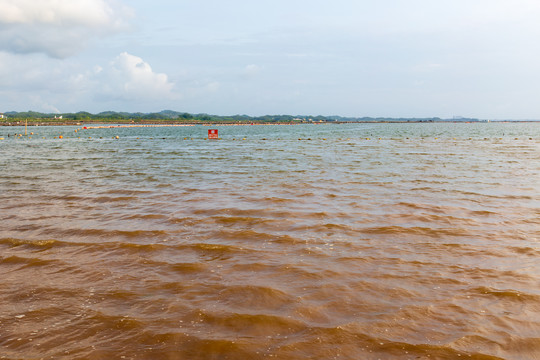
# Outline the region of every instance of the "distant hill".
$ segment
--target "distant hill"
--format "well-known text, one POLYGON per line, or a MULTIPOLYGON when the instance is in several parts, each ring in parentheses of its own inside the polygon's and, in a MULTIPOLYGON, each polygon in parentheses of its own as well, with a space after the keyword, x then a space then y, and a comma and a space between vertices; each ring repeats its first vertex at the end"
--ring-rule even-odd
POLYGON ((4 117, 3 121, 26 119, 31 120, 37 120, 57 122, 61 120, 65 122, 71 121, 86 122, 153 122, 188 122, 197 123, 202 122, 225 123, 246 123, 250 122, 263 123, 296 123, 341 122, 477 122, 482 120, 471 118, 462 118, 442 119, 437 117, 425 118, 350 117, 344 117, 335 115, 331 116, 294 115, 270 115, 258 116, 238 115, 220 116, 222 115, 194 114, 170 110, 165 110, 158 112, 148 113, 134 112, 136 113, 126 112, 106 111, 95 114, 83 111, 72 113, 44 113, 32 111, 22 112, 16 112, 12 111, 4 113, 4 117))

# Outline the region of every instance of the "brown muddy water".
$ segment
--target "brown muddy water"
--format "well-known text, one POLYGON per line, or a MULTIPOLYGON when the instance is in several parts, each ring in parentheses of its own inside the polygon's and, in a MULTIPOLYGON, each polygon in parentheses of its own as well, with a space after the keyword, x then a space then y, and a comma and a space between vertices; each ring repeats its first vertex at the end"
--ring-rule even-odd
POLYGON ((70 127, 32 128, 33 136, 12 137, 24 128, 0 128, 0 211, 0 359, 496 359, 540 359, 540 124, 490 124, 381 124, 218 127, 221 140, 205 141, 207 127, 108 129, 78 130, 70 127))

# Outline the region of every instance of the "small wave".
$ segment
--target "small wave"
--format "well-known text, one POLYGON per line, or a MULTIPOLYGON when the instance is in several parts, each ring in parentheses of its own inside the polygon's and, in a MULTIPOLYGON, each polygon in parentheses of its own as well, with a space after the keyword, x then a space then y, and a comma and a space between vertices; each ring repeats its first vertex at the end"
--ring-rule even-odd
POLYGON ((92 229, 73 229, 59 230, 57 231, 64 237, 69 237, 84 238, 88 237, 109 238, 113 238, 138 239, 160 238, 168 236, 168 232, 161 230, 122 230, 92 229))
POLYGON ((499 357, 466 350, 455 349, 447 345, 437 345, 426 343, 410 343, 406 341, 396 341, 381 337, 374 336, 368 329, 358 329, 355 324, 332 327, 312 327, 304 331, 301 337, 292 337, 285 342, 275 350, 275 356, 279 357, 304 359, 308 358, 317 359, 324 359, 335 358, 337 353, 341 357, 353 359, 388 359, 393 358, 416 359, 455 359, 464 358, 476 360, 503 360, 499 357))
POLYGON ((264 232, 259 232, 248 229, 231 230, 231 229, 226 228, 222 229, 216 230, 212 232, 212 237, 225 240, 235 240, 240 242, 251 241, 271 241, 276 237, 273 234, 264 232))
POLYGON ((203 263, 177 263, 173 264, 169 264, 169 267, 172 271, 177 272, 184 274, 187 273, 198 273, 203 271, 207 269, 207 266, 203 263))
POLYGON ((145 324, 141 321, 132 317, 128 316, 111 315, 106 313, 102 311, 94 311, 91 315, 84 318, 85 322, 89 322, 97 324, 104 329, 118 329, 118 331, 139 331, 145 327, 145 324))
POLYGON ((482 246, 476 245, 471 245, 464 243, 437 242, 436 242, 420 242, 417 244, 424 249, 428 249, 438 251, 450 251, 464 255, 472 256, 474 257, 481 253, 483 256, 487 256, 503 258, 507 255, 505 253, 498 251, 500 249, 490 249, 482 246))
POLYGON ((540 257, 540 249, 538 249, 530 247, 509 247, 509 250, 521 255, 525 255, 535 257, 540 257))
POLYGON ((478 216, 487 217, 499 215, 501 215, 497 213, 492 211, 486 210, 474 210, 470 212, 472 216, 478 216))
POLYGON ((127 215, 123 217, 122 218, 122 219, 127 220, 161 220, 168 219, 168 216, 159 214, 137 214, 133 215, 127 215))
POLYGON ((136 190, 130 189, 111 189, 113 190, 104 191, 103 194, 110 195, 126 195, 131 196, 147 194, 151 194, 151 191, 136 190))
POLYGON ((193 215, 196 215, 200 217, 218 217, 226 215, 228 216, 245 217, 253 217, 255 216, 263 218, 293 218, 296 214, 289 212, 280 210, 266 209, 250 209, 228 208, 216 208, 212 209, 197 209, 192 211, 193 215))
POLYGON ((439 238, 437 237, 452 236, 466 236, 471 234, 464 229, 455 228, 449 229, 442 228, 440 229, 424 227, 413 227, 391 226, 380 226, 378 227, 371 227, 367 228, 359 229, 359 231, 366 234, 395 235, 409 234, 414 235, 418 235, 439 238))
POLYGON ((295 237, 288 235, 278 235, 273 238, 272 242, 278 244, 292 245, 301 243, 305 243, 305 240, 301 239, 302 238, 295 237))
POLYGON ((20 269, 31 267, 32 268, 36 267, 40 267, 58 264, 62 262, 58 260, 50 260, 32 257, 8 256, 10 257, 0 257, 0 265, 21 265, 20 269))
MULTIPOLYGON (((357 230, 350 226, 344 224, 330 223, 324 223, 326 224, 314 225, 309 227, 310 231, 316 234, 322 233, 327 235, 332 234, 338 232, 342 234, 346 234, 353 235, 357 234, 357 230)), ((298 229, 305 228, 305 225, 300 225, 296 227, 298 229)))
POLYGON ((192 321, 198 321, 213 327, 220 327, 237 334, 243 334, 246 336, 258 336, 282 334, 292 333, 306 329, 306 325, 298 320, 288 317, 274 315, 255 313, 241 313, 211 312, 199 310, 192 313, 188 318, 192 321))
POLYGON ((537 295, 529 293, 524 293, 516 290, 510 289, 501 290, 488 287, 478 287, 470 290, 472 294, 477 294, 483 296, 487 296, 492 297, 496 299, 503 300, 508 300, 518 302, 527 302, 540 303, 540 295, 537 295))
POLYGON ((443 206, 426 204, 418 203, 400 202, 396 204, 396 206, 400 206, 416 210, 420 210, 424 211, 428 213, 434 213, 445 214, 448 212, 448 208, 443 206))
POLYGON ((205 243, 194 243, 196 244, 181 245, 177 247, 183 249, 188 249, 193 250, 202 254, 211 255, 231 255, 237 253, 244 253, 247 251, 245 248, 232 245, 219 244, 205 243))
POLYGON ((35 311, 37 315, 41 315, 46 314, 50 315, 54 313, 62 312, 66 311, 57 305, 54 300, 63 299, 76 299, 86 292, 79 288, 74 287, 70 288, 63 288, 52 286, 38 286, 31 288, 21 288, 12 292, 6 296, 6 300, 11 301, 14 303, 21 303, 25 301, 36 303, 36 306, 40 304, 39 301, 55 305, 33 310, 33 307, 30 307, 29 313, 35 311))
POLYGON ((246 307, 252 309, 273 309, 278 310, 290 306, 296 302, 296 298, 282 291, 275 288, 251 285, 232 285, 234 286, 229 286, 219 292, 219 302, 229 305, 229 308, 245 309, 246 307))
POLYGON ((278 205, 287 204, 292 204, 296 203, 296 200, 291 199, 287 198, 273 197, 267 197, 261 200, 271 204, 280 204, 278 205))
POLYGON ((238 225, 239 226, 251 226, 268 223, 272 220, 258 217, 231 216, 220 216, 211 218, 214 222, 228 226, 238 225))
POLYGON ((138 198, 134 196, 123 196, 117 197, 103 196, 99 196, 101 197, 92 198, 91 201, 95 203, 101 203, 122 202, 136 201, 138 198))
POLYGON ((525 195, 518 195, 506 194, 502 195, 481 193, 469 191, 457 190, 453 190, 457 193, 465 196, 465 200, 473 201, 476 202, 481 203, 486 201, 486 199, 509 200, 534 200, 533 196, 525 195), (473 200, 475 199, 483 199, 481 200, 473 200))
MULTIPOLYGON (((195 360, 212 359, 261 359, 263 357, 246 348, 246 344, 242 339, 234 338, 228 339, 217 336, 213 339, 210 334, 192 333, 188 334, 176 331, 164 332, 144 331, 133 340, 121 353, 125 354, 125 358, 148 359, 191 359, 195 360)), ((119 351, 112 351, 105 353, 105 358, 113 358, 118 357, 119 351)))
POLYGON ((45 196, 41 197, 45 200, 52 201, 67 201, 84 202, 88 200, 88 198, 83 196, 74 195, 70 194, 71 195, 53 195, 45 196))
POLYGON ((9 247, 23 247, 28 249, 41 250, 46 250, 58 245, 62 244, 63 242, 56 240, 29 240, 10 238, 0 238, 0 245, 6 245, 9 247))
POLYGON ((188 227, 194 226, 199 224, 208 222, 207 218, 182 217, 167 217, 167 222, 174 225, 180 225, 188 227))

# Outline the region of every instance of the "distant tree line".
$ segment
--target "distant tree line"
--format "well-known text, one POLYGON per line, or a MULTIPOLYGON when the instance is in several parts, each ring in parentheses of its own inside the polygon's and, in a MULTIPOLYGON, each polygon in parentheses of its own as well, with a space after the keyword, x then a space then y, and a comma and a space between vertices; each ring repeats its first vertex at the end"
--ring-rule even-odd
POLYGON ((479 121, 478 119, 467 118, 451 119, 442 119, 437 117, 429 118, 413 118, 355 117, 298 115, 294 116, 290 115, 268 115, 260 116, 234 115, 224 116, 204 114, 192 114, 185 112, 180 112, 169 110, 165 110, 160 112, 144 113, 138 112, 133 113, 125 112, 106 111, 95 114, 83 111, 72 113, 44 113, 32 111, 20 112, 6 112, 0 122, 10 122, 23 120, 27 119, 35 122, 39 121, 44 123, 89 122, 134 123, 168 122, 177 123, 294 123, 347 122, 417 122, 466 121, 470 122, 479 121))

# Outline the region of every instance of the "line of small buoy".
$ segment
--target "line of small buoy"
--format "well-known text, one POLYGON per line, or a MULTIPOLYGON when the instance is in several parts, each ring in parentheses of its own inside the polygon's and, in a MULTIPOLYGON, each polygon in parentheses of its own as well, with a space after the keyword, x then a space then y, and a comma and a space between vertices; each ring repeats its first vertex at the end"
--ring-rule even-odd
POLYGON ((117 128, 138 128, 157 127, 184 127, 195 126, 197 125, 189 124, 172 124, 168 125, 158 124, 141 124, 139 125, 117 125, 95 126, 91 126, 83 127, 83 129, 96 129, 117 128))
MULTIPOLYGON (((15 139, 20 139, 25 138, 32 139, 32 136, 39 135, 32 132, 27 135, 20 134, 8 135, 8 137, 12 137, 15 139)), ((373 139, 369 137, 363 138, 338 138, 337 141, 347 141, 364 140, 369 141, 373 139)), ((463 139, 468 141, 479 140, 487 141, 492 140, 505 140, 501 136, 496 138, 479 138, 475 139, 471 138, 463 139)), ((386 140, 393 140, 397 141, 404 140, 410 140, 410 138, 382 138, 380 137, 375 140, 381 141, 386 140)), ((297 138, 298 141, 309 141, 318 140, 327 141, 327 138, 297 138)), ((224 138, 211 139, 205 138, 184 137, 183 140, 195 140, 199 139, 208 140, 224 140, 224 138)), ((271 140, 288 140, 284 139, 254 138, 254 140, 266 141, 271 140)), ((232 141, 241 140, 246 141, 246 136, 241 138, 232 138, 232 141)), ((64 135, 59 135, 52 137, 55 139, 64 139, 64 135)), ((514 137, 513 140, 528 139, 526 138, 514 137)), ((459 141, 462 139, 452 138, 447 140, 459 141)), ((121 137, 117 135, 111 138, 117 140, 121 137)), ((445 140, 438 137, 434 137, 433 140, 445 140)), ((427 140, 431 138, 420 138, 420 140, 427 140)), ((195 126, 193 125, 175 125, 178 126, 195 126)), ((529 136, 528 140, 533 140, 535 139, 529 136)), ((5 140, 5 137, 0 137, 0 140, 5 140)), ((153 127, 162 125, 148 125, 153 127)), ((79 129, 74 131, 77 134, 79 129)), ((77 139, 81 139, 81 136, 78 136, 77 139)), ((148 139, 154 139, 152 136, 148 139)), ((92 137, 88 137, 88 139, 92 139, 92 137)), ((103 139, 103 137, 99 137, 99 139, 103 139)), ((140 136, 135 139, 140 139, 140 136)), ((141 128, 144 125, 140 125, 141 128)), ((166 126, 172 126, 171 124, 166 126)), ((46 139, 44 136, 42 139, 46 139)), ((94 127, 95 129, 99 127, 94 127)))

